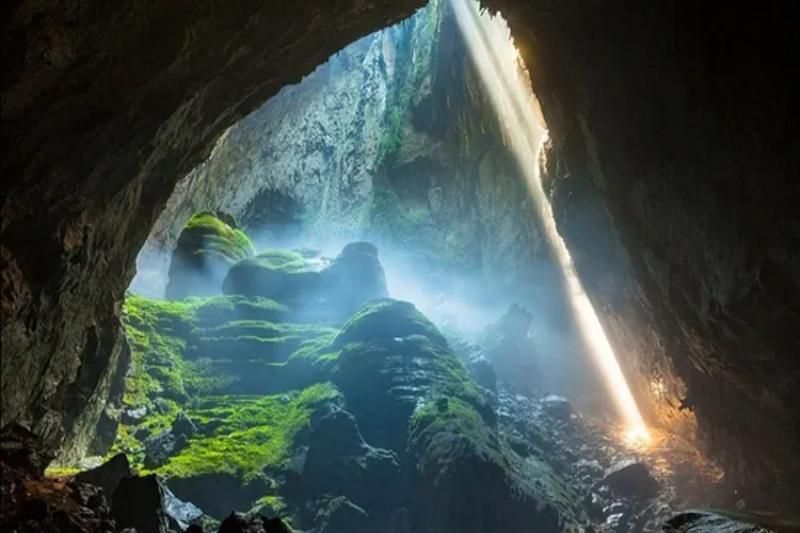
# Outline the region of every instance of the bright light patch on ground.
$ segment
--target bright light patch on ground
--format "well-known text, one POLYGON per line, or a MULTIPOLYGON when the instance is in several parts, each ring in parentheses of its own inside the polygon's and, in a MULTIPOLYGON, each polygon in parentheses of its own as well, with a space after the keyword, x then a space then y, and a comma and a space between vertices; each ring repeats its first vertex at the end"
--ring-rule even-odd
POLYGON ((487 90, 488 95, 502 125, 507 145, 515 156, 525 177, 548 243, 561 267, 570 304, 576 321, 585 343, 595 360, 626 427, 626 441, 646 441, 649 433, 603 328, 578 276, 574 263, 564 241, 558 232, 550 203, 543 189, 539 173, 539 155, 547 134, 543 118, 506 23, 502 18, 479 12, 478 4, 470 0, 451 0, 457 21, 475 66, 487 90))

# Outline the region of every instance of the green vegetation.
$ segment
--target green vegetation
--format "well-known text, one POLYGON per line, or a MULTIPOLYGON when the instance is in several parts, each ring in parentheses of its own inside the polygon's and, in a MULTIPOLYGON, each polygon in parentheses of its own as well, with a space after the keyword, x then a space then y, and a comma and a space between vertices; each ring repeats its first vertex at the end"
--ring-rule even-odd
MULTIPOLYGON (((126 452, 135 466, 141 466, 144 456, 144 442, 148 436, 156 435, 170 428, 179 412, 192 413, 204 419, 211 415, 208 409, 209 402, 231 402, 232 409, 239 405, 244 409, 261 396, 249 398, 224 395, 235 385, 251 376, 262 381, 265 392, 275 389, 274 380, 279 376, 298 386, 305 386, 336 358, 329 348, 338 330, 321 325, 284 323, 280 321, 286 314, 286 308, 269 299, 231 296, 178 300, 160 300, 129 294, 124 305, 123 321, 131 348, 131 364, 126 380, 123 408, 127 410, 145 409, 143 419, 137 423, 121 424, 111 453, 126 452), (247 364, 247 360, 261 356, 263 362, 258 370, 247 364), (324 362, 317 362, 317 357, 324 357, 324 362), (221 364, 232 359, 235 364, 221 364)), ((313 389, 307 392, 295 409, 272 415, 283 422, 297 414, 303 405, 308 405, 313 389)), ((197 443, 192 444, 198 450, 205 450, 205 468, 209 468, 214 451, 221 449, 223 442, 219 441, 206 448, 197 443)), ((249 431, 236 430, 240 446, 250 434, 266 434, 256 428, 249 431)), ((169 468, 187 470, 188 464, 185 458, 169 468)), ((264 397, 262 406, 275 406, 275 400, 264 397)), ((270 449, 274 451, 279 442, 273 439, 270 449)))
POLYGON ((272 300, 258 296, 227 295, 209 298, 194 310, 194 317, 200 327, 213 327, 224 323, 235 318, 239 320, 258 320, 272 322, 280 322, 285 320, 289 310, 286 306, 272 300))
POLYGON ((341 332, 334 342, 334 346, 343 346, 348 343, 355 342, 377 340, 390 340, 415 335, 421 335, 428 338, 431 342, 447 347, 447 342, 435 326, 410 303, 386 298, 370 301, 357 310, 343 326, 341 332))
POLYGON ((194 408, 188 410, 188 415, 201 427, 214 427, 208 435, 201 435, 190 439, 187 447, 171 458, 167 464, 156 471, 167 476, 188 477, 205 473, 227 473, 241 475, 245 481, 261 474, 265 467, 276 468, 284 465, 288 459, 295 435, 308 424, 312 412, 321 402, 334 400, 340 395, 332 384, 324 383, 311 386, 301 391, 282 395, 255 397, 231 396, 218 396, 201 399, 194 408))
POLYGON ((504 462, 497 437, 473 406, 455 397, 439 396, 433 398, 416 410, 412 416, 409 428, 409 448, 415 451, 424 460, 443 462, 453 461, 466 454, 480 456, 502 464, 504 462))
POLYGON ((306 269, 306 260, 303 255, 295 251, 278 249, 274 249, 263 252, 252 258, 251 262, 265 268, 287 272, 298 272, 306 269))
POLYGON ((255 251, 251 240, 243 231, 236 229, 219 218, 215 214, 208 212, 201 212, 194 215, 186 224, 180 238, 179 247, 193 248, 195 254, 206 254, 213 255, 231 263, 254 255, 255 251))

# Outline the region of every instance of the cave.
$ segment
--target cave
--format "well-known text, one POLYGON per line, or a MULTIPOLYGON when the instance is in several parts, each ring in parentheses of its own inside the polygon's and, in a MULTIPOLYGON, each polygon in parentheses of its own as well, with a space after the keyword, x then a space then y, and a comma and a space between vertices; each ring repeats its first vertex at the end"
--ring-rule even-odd
POLYGON ((800 221, 800 199, 795 62, 797 7, 779 1, 746 6, 667 2, 406 0, 270 3, 173 2, 108 4, 14 0, 2 5, 2 306, 0 451, 4 531, 305 531, 316 532, 800 531, 800 221))

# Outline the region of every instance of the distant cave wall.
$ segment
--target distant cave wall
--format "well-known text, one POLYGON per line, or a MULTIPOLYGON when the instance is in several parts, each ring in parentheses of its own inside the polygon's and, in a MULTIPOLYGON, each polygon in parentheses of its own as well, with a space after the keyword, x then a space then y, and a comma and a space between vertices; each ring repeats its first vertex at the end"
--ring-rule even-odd
POLYGON ((800 358, 800 218, 799 157, 797 79, 794 75, 797 6, 775 1, 753 6, 708 4, 577 1, 521 3, 499 0, 489 2, 508 18, 530 69, 534 89, 541 99, 556 153, 562 158, 563 168, 552 176, 559 221, 597 304, 615 317, 647 317, 613 325, 616 342, 625 347, 626 369, 672 369, 678 379, 670 392, 693 412, 711 456, 723 462, 729 487, 751 507, 800 509, 800 358), (627 252, 635 281, 615 289, 628 295, 614 298, 614 281, 604 288, 591 271, 590 248, 571 225, 568 195, 559 190, 599 199, 627 252))
POLYGON ((134 259, 178 179, 206 158, 212 146, 225 129, 288 84, 295 82, 347 43, 411 14, 421 2, 404 0, 233 4, 223 1, 144 3, 134 0, 109 5, 75 0, 64 2, 15 1, 2 4, 2 114, 0 172, 3 176, 2 239, 2 366, 0 393, 0 425, 22 420, 55 446, 77 426, 92 427, 84 412, 107 384, 119 329, 120 303, 134 272, 134 259))
POLYGON ((553 284, 553 280, 540 284, 541 270, 552 276, 527 188, 503 142, 499 125, 471 63, 447 1, 432 2, 410 19, 364 38, 339 52, 296 85, 285 88, 254 112, 240 121, 222 137, 209 158, 181 180, 152 230, 139 259, 139 271, 133 289, 156 294, 182 225, 195 212, 206 208, 233 213, 255 238, 280 243, 279 235, 266 232, 247 218, 255 198, 270 191, 296 205, 305 240, 331 241, 356 238, 370 238, 417 253, 423 260, 448 269, 482 273, 487 292, 526 292, 525 298, 533 300, 536 286, 553 284))
POLYGON ((153 228, 139 259, 139 270, 133 289, 156 294, 161 292, 169 257, 182 227, 194 212, 205 209, 221 210, 233 214, 259 244, 280 245, 284 237, 312 234, 322 243, 358 238, 371 200, 373 177, 381 163, 381 133, 386 119, 387 103, 396 87, 406 82, 396 63, 411 61, 414 53, 431 47, 432 32, 429 26, 436 25, 437 8, 429 5, 401 23, 366 36, 338 51, 299 83, 285 87, 258 109, 238 122, 219 140, 210 157, 181 180, 153 228), (262 207, 256 204, 270 199, 270 195, 293 207, 295 231, 285 235, 278 227, 264 227, 252 214, 262 207))

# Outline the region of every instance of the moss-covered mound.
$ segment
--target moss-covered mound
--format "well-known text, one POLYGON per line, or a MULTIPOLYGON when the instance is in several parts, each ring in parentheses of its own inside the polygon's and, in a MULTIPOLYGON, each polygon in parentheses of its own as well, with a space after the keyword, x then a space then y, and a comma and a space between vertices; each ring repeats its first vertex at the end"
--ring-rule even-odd
POLYGON ((239 262, 230 269, 223 283, 224 294, 257 295, 284 303, 292 309, 295 317, 313 321, 342 321, 366 301, 387 295, 384 271, 378 259, 377 247, 369 243, 357 242, 346 245, 338 257, 332 261, 295 251, 279 250, 270 250, 239 262))
POLYGON ((196 296, 212 295, 221 293, 221 283, 230 266, 241 260, 253 256, 255 252, 251 241, 245 233, 235 227, 235 221, 229 217, 222 217, 206 211, 194 215, 187 223, 182 231, 172 258, 169 271, 169 280, 166 290, 167 297, 174 299, 196 296))
POLYGON ((446 346, 447 342, 432 323, 410 303, 386 298, 373 301, 357 310, 344 325, 334 344, 339 347, 353 342, 392 341, 415 335, 420 335, 440 346, 446 346))
POLYGON ((575 518, 568 500, 573 497, 548 467, 532 459, 523 460, 507 447, 497 433, 494 412, 484 392, 477 386, 436 328, 412 304, 391 300, 380 300, 365 305, 346 323, 333 345, 342 347, 334 380, 344 395, 348 407, 355 414, 362 432, 367 440, 401 453, 411 477, 412 506, 418 513, 412 526, 414 531, 521 531, 521 524, 537 524, 537 531, 559 531, 575 518))
MULTIPOLYGON (((117 439, 111 453, 127 452, 135 469, 161 474, 177 497, 192 502, 219 520, 235 509, 279 513, 304 531, 381 531, 398 519, 409 531, 524 531, 525 524, 542 524, 538 530, 549 531, 575 514, 561 502, 568 494, 551 471, 532 458, 517 456, 498 434, 493 405, 471 378, 438 329, 410 303, 386 299, 369 300, 339 328, 316 322, 292 322, 296 314, 286 305, 259 295, 233 295, 179 300, 156 300, 130 295, 125 302, 124 321, 132 352, 117 439)), ((259 260, 269 262, 272 270, 304 272, 309 258, 294 252, 272 252, 259 260)), ((373 254, 368 246, 357 246, 343 254, 373 254)))

